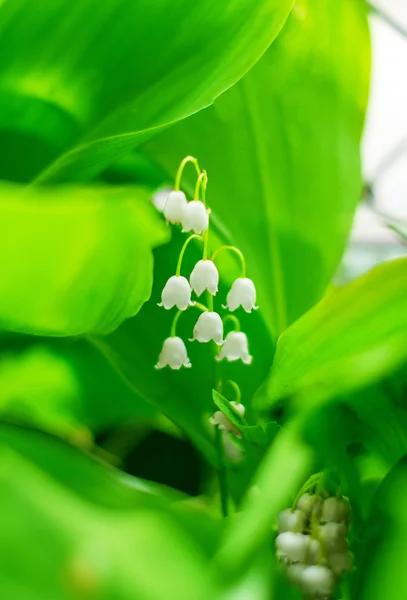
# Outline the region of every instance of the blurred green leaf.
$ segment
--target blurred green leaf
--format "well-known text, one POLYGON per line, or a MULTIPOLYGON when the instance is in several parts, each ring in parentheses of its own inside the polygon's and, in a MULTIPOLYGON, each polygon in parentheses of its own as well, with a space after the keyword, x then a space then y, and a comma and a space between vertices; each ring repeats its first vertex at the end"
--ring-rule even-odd
POLYGON ((279 428, 278 424, 274 422, 266 423, 264 427, 260 425, 244 426, 240 429, 244 437, 244 440, 261 448, 267 448, 274 439, 278 432, 279 428))
POLYGON ((368 93, 370 61, 366 6, 362 0, 348 0, 332 3, 321 0, 298 0, 282 32, 263 57, 242 80, 218 99, 213 106, 156 137, 145 146, 145 151, 173 174, 181 156, 189 152, 197 156, 209 175, 208 200, 213 212, 215 225, 220 223, 225 240, 239 246, 246 256, 250 275, 255 281, 258 292, 258 303, 272 331, 278 333, 307 310, 320 298, 335 272, 346 242, 361 191, 361 180, 359 150, 368 93))
POLYGON ((155 417, 157 412, 154 408, 134 392, 119 373, 117 373, 98 351, 90 346, 85 340, 79 338, 55 339, 7 334, 2 336, 0 343, 0 414, 5 418, 16 422, 30 424, 56 434, 80 446, 89 447, 92 441, 92 433, 98 433, 120 423, 133 423, 142 428, 149 424, 155 417))
POLYGON ((269 406, 282 399, 292 397, 298 400, 298 408, 306 410, 318 402, 361 388, 379 380, 396 369, 407 357, 407 259, 403 258, 377 267, 364 276, 341 288, 332 292, 310 311, 290 327, 279 339, 274 362, 268 382, 258 394, 257 403, 263 407, 269 406))
MULTIPOLYGON (((83 499, 112 508, 130 508, 140 503, 145 503, 145 496, 156 496, 158 490, 163 489, 159 486, 127 475, 94 457, 90 454, 54 436, 36 429, 5 422, 0 422, 0 445, 11 449, 37 465, 51 477, 77 494, 83 499)), ((177 492, 169 493, 169 499, 181 499, 181 494, 177 492)), ((164 493, 161 498, 166 498, 164 493)))
POLYGON ((229 401, 216 390, 212 390, 212 397, 214 402, 221 412, 223 412, 232 424, 241 432, 246 424, 247 425, 245 418, 241 415, 229 401))
POLYGON ((187 3, 183 0, 162 0, 153 7, 149 0, 95 1, 74 3, 69 0, 39 0, 34 4, 29 0, 13 0, 2 4, 0 19, 0 113, 1 147, 13 150, 2 153, 0 177, 25 181, 52 163, 40 176, 41 180, 65 181, 89 178, 119 155, 152 136, 158 131, 210 104, 214 98, 236 82, 258 59, 278 33, 292 7, 292 0, 224 1, 221 5, 215 0, 187 3))
POLYGON ((405 500, 407 492, 407 462, 405 456, 394 468, 383 481, 375 497, 374 510, 371 520, 367 522, 365 534, 367 541, 363 567, 355 596, 364 600, 380 600, 384 598, 404 598, 407 594, 407 556, 405 550, 405 541, 407 534, 407 515, 405 507, 405 500))
POLYGON ((181 521, 166 510, 160 510, 148 503, 123 510, 94 505, 73 494, 64 486, 19 455, 3 448, 1 454, 0 478, 2 491, 0 505, 3 517, 0 521, 1 544, 0 549, 0 597, 24 600, 69 600, 73 598, 97 598, 101 600, 164 600, 172 597, 182 600, 204 597, 206 572, 204 551, 200 548, 196 534, 193 539, 181 525, 181 521))
POLYGON ((144 192, 138 188, 94 187, 23 188, 3 183, 0 187, 0 255, 3 259, 0 286, 0 325, 1 329, 40 335, 65 336, 93 332, 106 333, 114 329, 125 319, 137 313, 151 293, 153 267, 152 248, 167 241, 169 233, 144 192))
POLYGON ((296 424, 282 429, 271 446, 262 463, 251 487, 248 491, 240 513, 231 521, 218 557, 218 564, 221 568, 237 573, 243 567, 247 568, 256 551, 268 541, 273 543, 273 529, 279 512, 291 504, 298 490, 301 486, 311 466, 312 458, 311 452, 301 439, 296 424))

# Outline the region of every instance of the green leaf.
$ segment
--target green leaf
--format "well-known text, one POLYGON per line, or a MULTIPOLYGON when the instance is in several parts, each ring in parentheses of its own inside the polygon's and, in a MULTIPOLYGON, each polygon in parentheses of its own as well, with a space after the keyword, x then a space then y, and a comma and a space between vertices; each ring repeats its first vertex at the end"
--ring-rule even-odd
POLYGON ((263 448, 267 448, 274 439, 278 432, 279 428, 278 424, 274 422, 269 422, 264 427, 260 425, 250 426, 245 426, 240 429, 244 437, 244 440, 258 447, 263 448))
MULTIPOLYGON (((0 595, 5 598, 60 600, 71 598, 100 598, 104 600, 156 600, 201 598, 202 590, 210 587, 206 584, 207 561, 198 536, 188 533, 188 519, 183 523, 182 518, 168 509, 161 509, 144 493, 144 503, 121 508, 91 504, 17 453, 2 447, 0 464, 1 506, 3 517, 0 523, 0 534, 3 541, 0 548, 1 573, 0 578, 0 595)), ((63 469, 64 462, 58 468, 63 469)))
POLYGON ((39 0, 34 4, 29 0, 15 0, 2 4, 0 26, 0 124, 5 132, 0 140, 3 148, 0 177, 28 179, 49 165, 39 179, 56 181, 89 178, 119 155, 152 136, 158 131, 210 104, 214 98, 236 82, 257 60, 276 36, 292 7, 292 0, 224 1, 221 5, 214 0, 187 3, 183 0, 162 0, 154 8, 149 0, 105 0, 102 4, 97 0, 75 3, 68 0, 39 0))
POLYGON ((359 585, 355 592, 363 600, 379 600, 383 598, 398 597, 403 598, 407 593, 407 581, 406 570, 407 564, 405 548, 405 541, 407 533, 407 514, 405 506, 405 499, 407 492, 407 469, 406 456, 395 467, 384 480, 377 493, 373 505, 374 511, 371 520, 367 522, 365 534, 367 541, 362 568, 358 581, 359 585))
POLYGON ((377 267, 364 276, 341 288, 332 292, 310 311, 285 331, 279 340, 272 370, 266 386, 258 395, 257 401, 260 406, 269 406, 284 398, 293 397, 298 400, 298 408, 306 410, 318 402, 361 388, 379 380, 396 369, 407 357, 407 259, 403 258, 377 267))
POLYGON ((6 335, 0 341, 0 412, 3 417, 15 421, 31 424, 58 435, 74 443, 88 447, 92 439, 92 432, 97 432, 120 423, 138 420, 140 425, 148 423, 156 415, 156 411, 130 388, 120 375, 109 364, 102 356, 83 339, 47 339, 28 336, 6 335))
POLYGON ((290 426, 281 430, 262 462, 253 484, 253 488, 249 489, 240 514, 231 522, 218 556, 218 563, 221 569, 230 570, 235 573, 247 565, 258 549, 267 541, 272 541, 273 531, 278 512, 290 505, 293 498, 302 484, 311 465, 312 456, 310 451, 301 439, 296 426, 290 426))
POLYGON ((345 246, 361 191, 360 142, 368 95, 370 57, 366 7, 362 0, 348 0, 332 3, 321 0, 299 0, 296 4, 282 32, 263 57, 242 80, 218 99, 213 106, 158 136, 145 146, 146 153, 174 174, 180 156, 191 153, 199 157, 200 163, 209 173, 208 200, 215 220, 226 241, 236 244, 243 252, 247 260, 249 276, 254 279, 258 292, 258 303, 272 331, 278 334, 320 299, 335 271, 345 246))
POLYGON ((235 408, 228 400, 217 391, 213 389, 212 392, 212 396, 213 400, 216 405, 239 431, 243 431, 244 428, 247 424, 245 419, 235 408))
MULTIPOLYGON (((160 497, 159 489, 164 492, 165 488, 161 486, 129 476, 92 456, 88 453, 58 438, 39 430, 0 421, 0 445, 16 452, 35 464, 51 477, 88 501, 112 508, 130 508, 140 504, 146 503, 146 496, 160 497)), ((180 499, 182 494, 170 491, 168 499, 180 499)), ((161 498, 165 500, 165 493, 161 493, 161 498)))
POLYGON ((3 258, 0 288, 0 327, 4 330, 51 336, 70 336, 93 332, 106 333, 116 328, 125 319, 137 313, 141 306, 149 297, 151 292, 153 265, 152 248, 167 241, 169 233, 145 193, 138 188, 100 187, 71 187, 24 188, 3 183, 0 187, 0 254, 3 258))

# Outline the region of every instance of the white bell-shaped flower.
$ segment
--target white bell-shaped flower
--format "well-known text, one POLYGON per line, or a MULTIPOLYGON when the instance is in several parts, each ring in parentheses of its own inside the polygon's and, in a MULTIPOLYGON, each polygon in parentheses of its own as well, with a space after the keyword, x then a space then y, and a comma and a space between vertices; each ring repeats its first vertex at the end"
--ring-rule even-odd
POLYGON ((220 361, 225 358, 229 361, 235 361, 241 359, 243 363, 250 365, 252 361, 252 357, 249 353, 247 336, 242 332, 236 332, 232 331, 227 335, 222 348, 215 360, 220 361))
POLYGON ((301 532, 305 528, 306 518, 305 514, 300 510, 296 510, 286 509, 279 513, 278 520, 278 532, 283 533, 287 531, 297 532, 301 532))
POLYGON ((202 343, 206 343, 212 340, 218 345, 223 345, 223 323, 219 314, 215 312, 211 312, 203 312, 199 317, 194 327, 193 333, 193 337, 190 341, 196 340, 202 343))
POLYGON ((280 556, 287 557, 290 562, 303 562, 306 557, 309 544, 309 536, 299 533, 289 532, 280 533, 275 540, 277 550, 280 556))
MULTIPOLYGON (((241 438, 242 436, 241 432, 238 430, 224 413, 220 411, 216 411, 210 419, 211 424, 218 426, 220 430, 230 433, 233 433, 237 438, 241 438)), ((245 406, 237 402, 233 401, 231 404, 239 413, 242 416, 244 416, 245 410, 245 406)))
POLYGON ((160 188, 153 194, 152 198, 152 201, 154 205, 160 212, 164 212, 165 207, 167 203, 168 197, 172 190, 168 187, 162 187, 164 188, 160 188))
POLYGON ((186 208, 188 204, 185 194, 179 190, 171 190, 168 195, 166 203, 163 212, 166 219, 169 223, 176 224, 181 224, 183 219, 186 208))
POLYGON ((157 369, 161 369, 168 365, 171 369, 178 370, 183 366, 187 368, 191 368, 191 364, 188 358, 186 346, 181 338, 177 337, 170 337, 165 340, 161 351, 159 357, 157 365, 154 367, 157 369))
POLYGON ((188 280, 182 276, 171 276, 168 280, 162 292, 162 299, 158 306, 162 306, 167 310, 171 309, 173 306, 177 306, 178 309, 182 311, 186 310, 188 306, 194 304, 191 300, 191 289, 188 280))
POLYGON ((196 293, 198 297, 206 290, 212 295, 215 296, 218 291, 219 277, 219 272, 213 261, 209 260, 199 260, 196 264, 191 273, 190 278, 190 283, 192 290, 196 293))
POLYGON ((225 308, 229 309, 232 312, 236 310, 241 305, 245 311, 249 313, 253 310, 257 310, 258 306, 255 305, 256 301, 256 290, 253 281, 248 278, 237 278, 234 282, 227 296, 227 300, 225 308))
POLYGON ((306 567, 302 573, 299 582, 302 590, 307 596, 311 597, 326 598, 331 596, 335 583, 335 579, 331 570, 327 567, 319 565, 312 565, 306 567))
POLYGON ((182 221, 183 232, 193 231, 197 234, 200 234, 208 229, 209 221, 209 212, 203 203, 198 200, 188 202, 183 212, 182 221))

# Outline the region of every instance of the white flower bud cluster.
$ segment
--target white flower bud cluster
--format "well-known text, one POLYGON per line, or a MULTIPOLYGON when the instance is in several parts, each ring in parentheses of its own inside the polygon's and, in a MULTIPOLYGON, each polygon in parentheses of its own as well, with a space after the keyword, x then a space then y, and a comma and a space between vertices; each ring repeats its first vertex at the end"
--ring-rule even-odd
POLYGON ((306 598, 325 600, 330 598, 335 586, 343 574, 352 569, 352 558, 348 547, 347 536, 351 513, 349 501, 344 497, 330 497, 323 499, 317 495, 305 493, 301 496, 294 509, 286 509, 279 514, 278 521, 278 534, 276 540, 276 547, 277 555, 290 582, 300 589, 306 598))
MULTIPOLYGON (((160 306, 167 310, 177 307, 178 311, 184 311, 196 304, 202 311, 193 328, 193 335, 189 341, 197 341, 201 343, 215 342, 221 349, 215 360, 240 361, 248 365, 252 363, 252 357, 249 353, 247 335, 240 331, 231 331, 224 338, 224 327, 222 317, 212 309, 212 299, 208 308, 195 302, 191 298, 193 291, 198 298, 206 291, 210 298, 217 295, 219 283, 219 273, 214 261, 207 258, 207 247, 210 210, 206 208, 204 192, 202 197, 204 201, 196 199, 188 202, 184 192, 177 190, 160 190, 153 198, 154 203, 169 223, 182 225, 182 231, 193 233, 182 249, 176 273, 168 279, 162 291, 160 306), (196 263, 188 279, 180 274, 183 254, 190 239, 200 236, 203 233, 205 237, 203 258, 196 263)), ((249 313, 256 309, 256 290, 252 280, 244 276, 235 280, 227 296, 225 308, 232 312, 241 307, 249 313)), ((184 341, 175 335, 175 326, 170 337, 165 340, 156 366, 157 370, 168 366, 172 369, 178 370, 183 366, 187 368, 191 366, 184 341)), ((199 196, 199 182, 206 186, 207 177, 204 171, 198 175, 195 196, 199 196)), ((245 276, 245 261, 240 251, 233 247, 228 246, 223 248, 233 250, 240 256, 245 276)), ((187 157, 181 164, 181 170, 188 160, 198 165, 194 157, 187 157)), ((176 188, 180 179, 177 174, 176 188)))

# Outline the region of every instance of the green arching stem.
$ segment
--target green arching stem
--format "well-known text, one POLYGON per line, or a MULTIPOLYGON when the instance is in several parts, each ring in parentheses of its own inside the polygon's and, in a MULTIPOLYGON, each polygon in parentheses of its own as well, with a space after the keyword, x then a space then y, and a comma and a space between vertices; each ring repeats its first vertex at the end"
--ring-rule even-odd
POLYGON ((203 260, 207 260, 208 254, 208 246, 209 230, 209 226, 205 232, 204 236, 203 255, 203 260))
POLYGON ((170 337, 176 337, 176 329, 178 321, 183 311, 179 310, 176 314, 173 320, 171 328, 170 337))
POLYGON ((245 278, 246 276, 246 262, 244 257, 241 251, 237 248, 233 246, 223 246, 216 250, 215 252, 212 256, 211 260, 214 261, 217 256, 222 252, 227 250, 235 253, 239 258, 241 262, 242 272, 242 277, 245 278))
POLYGON ((188 238, 187 239, 183 245, 179 257, 176 269, 176 276, 180 276, 181 274, 181 270, 183 258, 187 247, 192 239, 202 239, 202 236, 197 234, 193 234, 188 238))
MULTIPOLYGON (((184 311, 178 310, 174 318, 171 326, 170 337, 176 337, 176 329, 178 322, 179 319, 181 315, 184 311)), ((209 309, 205 306, 198 302, 193 303, 193 307, 197 308, 203 312, 207 312, 209 309)))
POLYGON ((235 331, 238 332, 240 331, 240 322, 238 318, 234 315, 228 314, 223 318, 223 322, 225 325, 225 322, 229 320, 233 322, 235 326, 235 331))
POLYGON ((227 517, 229 513, 228 492, 227 474, 226 467, 224 462, 222 433, 220 429, 216 426, 216 446, 218 457, 218 471, 219 487, 221 502, 221 509, 223 517, 227 517))
POLYGON ((178 169, 175 180, 174 189, 175 191, 179 191, 183 172, 185 167, 187 163, 193 163, 197 172, 198 176, 199 177, 201 173, 199 166, 198 161, 195 157, 191 156, 186 156, 181 162, 178 169))
POLYGON ((301 488, 296 497, 293 503, 292 507, 292 511, 294 511, 297 505, 299 499, 303 494, 308 492, 313 489, 314 489, 318 482, 321 478, 323 474, 322 472, 314 474, 304 483, 304 484, 301 488))
POLYGON ((206 190, 208 179, 207 174, 205 170, 203 170, 198 176, 194 192, 194 200, 198 200, 202 199, 203 204, 206 205, 206 190), (201 196, 200 193, 200 189, 201 191, 201 196))
POLYGON ((241 392, 240 388, 236 382, 232 380, 224 380, 220 379, 218 382, 216 389, 221 395, 223 388, 223 383, 227 383, 232 387, 236 394, 235 402, 239 403, 240 405, 241 399, 241 392))
POLYGON ((229 384, 234 390, 236 394, 235 402, 239 404, 241 403, 241 392, 240 388, 237 383, 232 380, 227 380, 226 383, 230 383, 229 384))
POLYGON ((211 310, 210 308, 198 302, 195 302, 194 306, 203 312, 207 312, 211 310))

